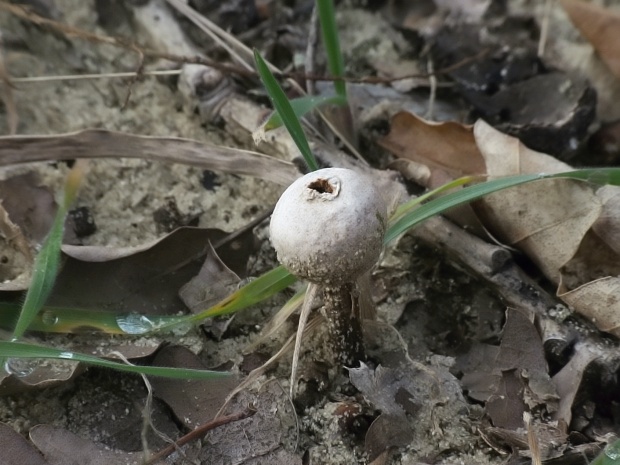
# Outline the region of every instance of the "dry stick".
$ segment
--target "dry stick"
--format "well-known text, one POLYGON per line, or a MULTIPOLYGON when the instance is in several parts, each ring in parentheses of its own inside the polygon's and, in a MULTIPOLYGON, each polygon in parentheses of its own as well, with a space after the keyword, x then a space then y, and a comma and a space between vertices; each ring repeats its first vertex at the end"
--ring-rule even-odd
MULTIPOLYGON (((258 77, 257 72, 242 67, 212 60, 207 57, 178 55, 149 49, 142 47, 137 44, 121 38, 99 35, 52 20, 39 16, 25 7, 0 1, 0 10, 7 11, 15 16, 40 26, 52 28, 64 34, 68 37, 73 37, 97 43, 101 43, 133 51, 146 57, 162 59, 177 63, 196 64, 202 64, 226 72, 245 77, 258 77)), ((433 73, 415 73, 393 77, 385 77, 373 76, 359 77, 345 76, 339 77, 291 72, 284 72, 274 71, 275 75, 281 78, 290 78, 296 80, 329 81, 341 80, 350 83, 385 84, 413 78, 427 78, 432 75, 436 76, 446 74, 481 59, 489 53, 489 49, 483 49, 478 53, 447 67, 437 70, 433 73)))
POLYGON ((532 460, 532 465, 542 465, 542 461, 541 457, 539 441, 536 435, 536 432, 532 423, 532 417, 530 412, 524 412, 524 421, 527 433, 527 438, 532 460))
POLYGON ((152 465, 168 456, 176 450, 191 441, 202 438, 207 433, 213 429, 229 423, 245 419, 254 415, 257 411, 254 406, 250 406, 244 410, 229 415, 216 418, 198 427, 182 437, 173 444, 167 447, 150 457, 149 460, 144 463, 144 465, 152 465))
POLYGON ((100 73, 102 74, 84 74, 62 75, 37 76, 29 77, 11 77, 11 83, 24 83, 28 84, 33 83, 39 83, 55 81, 76 80, 104 79, 115 78, 135 78, 147 76, 171 76, 180 75, 183 71, 180 69, 176 69, 172 70, 163 70, 143 71, 142 73, 132 72, 100 73))
MULTIPOLYGON (((472 271, 474 275, 484 280, 495 288, 507 306, 511 307, 527 309, 538 317, 544 340, 551 336, 555 339, 560 338, 559 345, 554 351, 561 354, 572 342, 570 330, 564 326, 556 323, 548 314, 549 310, 561 305, 561 301, 545 291, 514 262, 510 253, 502 247, 488 243, 464 230, 443 217, 433 217, 412 230, 413 235, 427 243, 440 248, 472 271)), ((618 360, 617 347, 601 344, 594 331, 593 335, 581 335, 582 351, 591 348, 598 353, 603 353, 611 360, 618 360)))
POLYGON ((512 261, 512 257, 509 251, 499 246, 491 244, 469 233, 443 217, 434 217, 427 220, 412 230, 412 235, 426 242, 443 250, 471 269, 475 274, 496 287, 508 306, 518 307, 530 309, 539 316, 545 316, 548 309, 555 307, 560 302, 552 297, 530 278, 512 261))

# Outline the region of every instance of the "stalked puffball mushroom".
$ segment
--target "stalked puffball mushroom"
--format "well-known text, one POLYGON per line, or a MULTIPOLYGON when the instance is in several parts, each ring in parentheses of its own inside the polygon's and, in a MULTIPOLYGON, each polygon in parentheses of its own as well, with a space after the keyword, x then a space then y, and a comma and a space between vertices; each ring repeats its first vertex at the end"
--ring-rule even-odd
POLYGON ((270 230, 271 240, 280 261, 291 273, 303 279, 322 285, 334 285, 353 282, 375 264, 381 251, 387 220, 387 210, 383 199, 368 177, 353 170, 340 168, 326 168, 309 173, 293 182, 284 192, 277 203, 271 219, 270 230))
POLYGON ((327 168, 312 172, 298 179, 287 188, 278 201, 271 218, 270 230, 271 240, 281 264, 298 277, 309 281, 323 290, 324 312, 334 345, 334 352, 338 363, 350 365, 363 358, 362 332, 356 288, 356 281, 373 267, 381 253, 387 220, 387 207, 381 195, 373 185, 371 178, 354 170, 338 168, 327 168))

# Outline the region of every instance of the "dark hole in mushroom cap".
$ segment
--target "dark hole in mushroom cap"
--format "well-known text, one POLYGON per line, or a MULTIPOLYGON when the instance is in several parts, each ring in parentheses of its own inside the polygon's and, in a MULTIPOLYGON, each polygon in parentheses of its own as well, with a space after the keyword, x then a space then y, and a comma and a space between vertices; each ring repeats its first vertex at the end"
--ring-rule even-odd
POLYGON ((324 193, 330 193, 330 194, 334 192, 333 186, 329 182, 328 180, 319 178, 315 180, 308 185, 308 188, 316 191, 321 194, 324 193))

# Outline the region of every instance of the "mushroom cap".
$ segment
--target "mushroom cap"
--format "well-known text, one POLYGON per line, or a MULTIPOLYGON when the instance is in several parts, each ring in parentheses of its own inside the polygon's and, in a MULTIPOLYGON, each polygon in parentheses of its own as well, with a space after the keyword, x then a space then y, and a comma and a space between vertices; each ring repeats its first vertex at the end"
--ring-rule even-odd
POLYGON ((356 171, 340 168, 326 168, 309 173, 293 182, 284 192, 277 203, 271 218, 270 229, 271 240, 281 264, 298 277, 323 285, 338 285, 354 281, 373 266, 381 253, 387 220, 387 208, 381 193, 374 187, 370 178, 356 171))

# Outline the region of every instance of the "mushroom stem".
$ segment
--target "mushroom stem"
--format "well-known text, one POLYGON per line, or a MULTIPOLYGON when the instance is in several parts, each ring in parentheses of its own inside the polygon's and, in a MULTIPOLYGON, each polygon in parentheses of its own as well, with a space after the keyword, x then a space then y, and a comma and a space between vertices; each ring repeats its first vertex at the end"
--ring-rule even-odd
POLYGON ((324 304, 322 311, 326 318, 328 331, 333 345, 333 351, 337 364, 349 367, 358 366, 360 361, 366 360, 363 343, 363 339, 359 301, 359 297, 354 283, 347 283, 339 286, 324 286, 323 291, 324 304))

